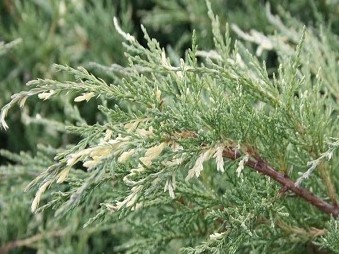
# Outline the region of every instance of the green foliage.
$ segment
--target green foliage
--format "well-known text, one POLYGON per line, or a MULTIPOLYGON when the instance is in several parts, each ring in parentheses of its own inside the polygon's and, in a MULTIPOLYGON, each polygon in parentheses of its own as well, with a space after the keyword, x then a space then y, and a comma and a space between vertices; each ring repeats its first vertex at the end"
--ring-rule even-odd
MULTIPOLYGON (((109 66, 111 59, 95 41, 91 52, 68 55, 51 69, 52 75, 28 81, 28 90, 15 93, 1 111, 1 125, 8 128, 5 117, 12 115, 14 104, 27 109, 26 101, 36 97, 49 103, 60 97, 64 114, 59 118, 51 117, 49 111, 38 117, 25 116, 30 124, 39 124, 65 138, 65 142, 61 144, 40 145, 36 154, 1 152, 12 164, 1 166, 0 180, 8 183, 0 187, 5 196, 0 200, 1 210, 5 217, 0 226, 6 229, 0 238, 0 245, 9 242, 18 235, 26 241, 19 241, 18 247, 27 246, 40 252, 81 253, 99 253, 103 252, 132 253, 305 253, 322 248, 337 251, 338 228, 337 221, 290 192, 283 194, 275 180, 259 174, 247 163, 258 158, 324 199, 335 204, 338 186, 339 144, 338 105, 339 76, 338 72, 339 46, 334 27, 328 26, 314 14, 314 26, 307 26, 280 9, 281 18, 272 14, 269 6, 257 5, 254 27, 259 30, 246 31, 247 23, 226 25, 211 11, 224 1, 203 5, 197 1, 174 1, 166 6, 157 1, 156 8, 150 12, 143 12, 145 22, 156 28, 172 19, 174 24, 193 23, 198 27, 191 37, 192 45, 181 59, 177 51, 188 41, 186 35, 167 51, 141 27, 146 43, 142 43, 119 26, 118 19, 114 19, 115 28, 124 41, 125 60, 120 60, 121 50, 116 55, 118 62, 109 66), (34 190, 35 198, 26 195, 23 202, 17 202, 18 190, 27 185, 26 191, 34 190), (96 62, 84 67, 73 68, 69 65, 82 64, 87 60, 96 62), (89 119, 85 105, 90 105, 94 117, 89 119), (233 158, 224 154, 232 150, 241 155, 233 158), (27 210, 27 202, 32 199, 31 214, 27 210), (22 221, 15 225, 14 216, 20 217, 22 221), (277 59, 268 58, 273 51, 277 59), (176 11, 181 5, 185 6, 181 12, 176 11), (205 35, 209 41, 200 42, 205 35), (233 40, 236 34, 242 41, 233 40), (203 20, 201 24, 194 21, 203 20)), ((68 17, 71 23, 79 22, 89 28, 86 38, 97 39, 95 22, 109 22, 102 5, 93 2, 93 23, 85 10, 68 17)), ((62 38, 69 28, 64 27, 58 35, 62 38)), ((101 44, 108 48, 118 39, 101 44)), ((247 5, 242 14, 251 10, 247 5)), ((241 6, 228 3, 236 9, 241 6)), ((44 62, 43 68, 51 64, 44 62)))
MULTIPOLYGON (((7 42, 20 39, 20 44, 16 45, 8 54, 1 56, 0 69, 0 83, 3 91, 0 96, 0 104, 4 105, 10 98, 12 94, 24 89, 23 84, 32 79, 43 78, 66 79, 67 75, 63 76, 50 67, 55 63, 74 65, 87 65, 92 61, 108 65, 112 63, 123 63, 122 40, 114 30, 112 26, 112 16, 117 13, 116 6, 111 5, 108 1, 24 1, 17 0, 13 1, 5 1, 0 5, 1 19, 0 32, 3 40, 7 42)), ((30 107, 26 108, 23 116, 16 114, 11 115, 9 122, 13 123, 15 131, 6 135, 1 134, 5 146, 13 151, 28 150, 35 150, 37 140, 41 140, 41 132, 45 133, 42 142, 56 146, 63 144, 56 133, 52 133, 41 126, 31 126, 27 128, 30 116, 38 114, 44 115, 47 111, 50 117, 59 120, 64 120, 63 113, 65 101, 61 98, 42 108, 38 106, 37 100, 30 101, 30 107)), ((128 5, 123 2, 120 5, 124 29, 132 29, 128 21, 131 17, 128 5)), ((86 110, 94 112, 91 108, 87 106, 86 110)), ((62 140, 67 144, 67 140, 62 140)))
POLYGON ((338 220, 336 220, 332 219, 328 224, 328 232, 326 236, 321 239, 320 240, 320 246, 325 248, 329 248, 334 253, 339 253, 339 244, 338 246, 339 240, 339 235, 338 220))

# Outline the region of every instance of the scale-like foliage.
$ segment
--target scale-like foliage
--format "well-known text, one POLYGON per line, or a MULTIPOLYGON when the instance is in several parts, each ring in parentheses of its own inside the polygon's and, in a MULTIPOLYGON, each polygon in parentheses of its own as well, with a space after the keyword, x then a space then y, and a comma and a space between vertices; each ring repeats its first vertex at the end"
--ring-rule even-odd
POLYGON ((207 1, 208 16, 211 20, 214 50, 203 50, 193 32, 191 49, 187 51, 184 58, 172 57, 142 28, 148 46, 143 46, 132 36, 121 29, 115 17, 114 22, 117 31, 124 39, 128 66, 113 65, 109 67, 91 65, 110 73, 110 83, 82 67, 76 68, 56 64, 56 70, 71 76, 69 80, 38 79, 28 82, 29 89, 13 95, 11 101, 1 110, 1 125, 8 129, 5 119, 13 105, 24 106, 27 99, 35 95, 43 101, 68 94, 74 104, 93 102, 97 105, 97 118, 94 124, 85 121, 75 106, 68 105, 69 118, 62 122, 55 122, 37 117, 36 121, 78 137, 80 142, 56 149, 46 149, 33 158, 26 154, 18 155, 2 152, 17 165, 3 168, 4 172, 11 168, 24 168, 23 172, 41 172, 26 188, 36 190, 30 211, 39 214, 54 213, 57 219, 80 217, 75 230, 72 223, 62 231, 54 230, 50 234, 63 235, 78 232, 80 226, 99 231, 109 230, 119 240, 113 247, 116 252, 125 253, 203 253, 302 253, 314 248, 316 244, 335 251, 338 235, 337 222, 334 218, 328 225, 329 216, 338 217, 339 211, 336 199, 338 158, 338 87, 339 77, 337 72, 339 45, 330 28, 306 27, 284 14, 286 20, 282 21, 266 9, 267 18, 276 31, 273 35, 266 35, 257 31, 245 32, 235 25, 230 26, 240 37, 255 44, 258 48, 253 55, 243 42, 231 40, 229 28, 222 25, 207 1), (278 57, 278 68, 268 70, 259 58, 265 51, 275 51, 278 57))

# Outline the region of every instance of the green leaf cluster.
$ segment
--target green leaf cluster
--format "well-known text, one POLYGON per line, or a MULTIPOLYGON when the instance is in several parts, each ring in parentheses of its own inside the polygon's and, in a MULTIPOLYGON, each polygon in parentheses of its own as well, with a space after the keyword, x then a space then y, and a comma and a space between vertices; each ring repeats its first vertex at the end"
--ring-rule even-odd
MULTIPOLYGON (((337 198, 339 155, 338 99, 339 91, 338 57, 339 47, 335 24, 326 26, 326 21, 314 10, 314 25, 305 26, 302 22, 281 9, 280 16, 273 14, 270 5, 255 7, 261 10, 258 14, 268 25, 267 30, 259 28, 260 20, 256 19, 257 30, 247 31, 246 24, 226 24, 214 13, 211 3, 197 4, 193 1, 174 1, 168 6, 161 5, 160 0, 152 12, 144 12, 146 24, 162 25, 158 15, 165 11, 164 21, 175 16, 174 22, 191 22, 198 17, 205 20, 203 30, 197 29, 191 36, 192 46, 180 57, 180 50, 185 37, 173 48, 166 49, 141 26, 144 41, 120 28, 119 19, 114 19, 115 28, 123 40, 125 61, 108 66, 103 57, 88 66, 74 68, 72 62, 54 65, 53 73, 58 73, 58 78, 45 76, 28 82, 28 90, 15 93, 1 111, 1 125, 7 129, 6 117, 11 115, 13 106, 18 105, 25 110, 31 97, 50 102, 55 98, 62 98, 64 114, 61 119, 49 117, 48 113, 34 117, 26 116, 29 124, 38 124, 65 137, 66 142, 57 146, 41 145, 35 156, 28 153, 17 154, 3 150, 1 154, 14 163, 1 167, 1 180, 17 182, 16 177, 22 175, 24 179, 15 189, 25 185, 34 177, 25 190, 34 190, 31 207, 32 213, 19 218, 33 220, 32 231, 38 228, 37 241, 28 238, 21 244, 46 253, 54 248, 63 253, 112 251, 122 253, 303 253, 325 249, 337 252, 338 233, 337 221, 291 193, 281 194, 277 183, 246 166, 247 161, 259 156, 270 165, 319 197, 335 204, 337 198), (232 148, 242 154, 239 159, 225 158, 224 151, 232 148), (94 118, 87 117, 86 105, 90 105, 94 118), (211 42, 201 42, 205 29, 211 42), (174 13, 181 5, 195 7, 174 13), (184 14, 189 10, 193 12, 191 17, 184 14)), ((13 223, 12 194, 2 200, 2 209, 7 216, 3 223, 9 229, 13 223)), ((4 244, 23 231, 3 235, 4 244)), ((0 189, 10 194, 12 186, 8 184, 0 189)), ((92 60, 90 56, 81 56, 87 59, 92 60)), ((332 17, 333 9, 327 15, 332 17)))

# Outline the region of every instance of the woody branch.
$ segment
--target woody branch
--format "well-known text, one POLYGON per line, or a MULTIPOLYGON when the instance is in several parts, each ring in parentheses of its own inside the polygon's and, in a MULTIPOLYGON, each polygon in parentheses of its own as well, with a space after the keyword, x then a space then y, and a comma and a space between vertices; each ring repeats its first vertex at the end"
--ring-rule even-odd
MULTIPOLYGON (((309 203, 316 207, 320 210, 335 217, 339 217, 339 208, 337 205, 333 205, 327 202, 316 196, 311 192, 306 189, 299 186, 291 179, 285 174, 279 172, 271 166, 259 156, 256 155, 249 158, 245 165, 254 170, 258 172, 271 178, 282 186, 281 192, 283 193, 287 191, 291 191, 309 203)), ((239 151, 231 148, 226 148, 223 152, 223 157, 233 160, 240 158, 242 155, 239 151)))

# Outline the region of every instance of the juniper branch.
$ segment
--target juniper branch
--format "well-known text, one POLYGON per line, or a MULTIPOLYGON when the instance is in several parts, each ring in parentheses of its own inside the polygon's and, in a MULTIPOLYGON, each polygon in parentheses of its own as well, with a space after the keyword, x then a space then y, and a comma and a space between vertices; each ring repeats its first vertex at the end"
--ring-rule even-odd
MULTIPOLYGON (((339 217, 339 208, 337 202, 333 205, 327 202, 316 196, 308 190, 299 186, 287 175, 279 172, 258 155, 254 155, 249 158, 244 164, 254 170, 260 173, 269 177, 283 186, 279 193, 284 193, 287 191, 291 191, 304 200, 309 203, 316 207, 320 210, 335 217, 339 217)), ((223 157, 233 160, 241 158, 242 156, 241 152, 232 148, 226 148, 223 152, 223 157)))

